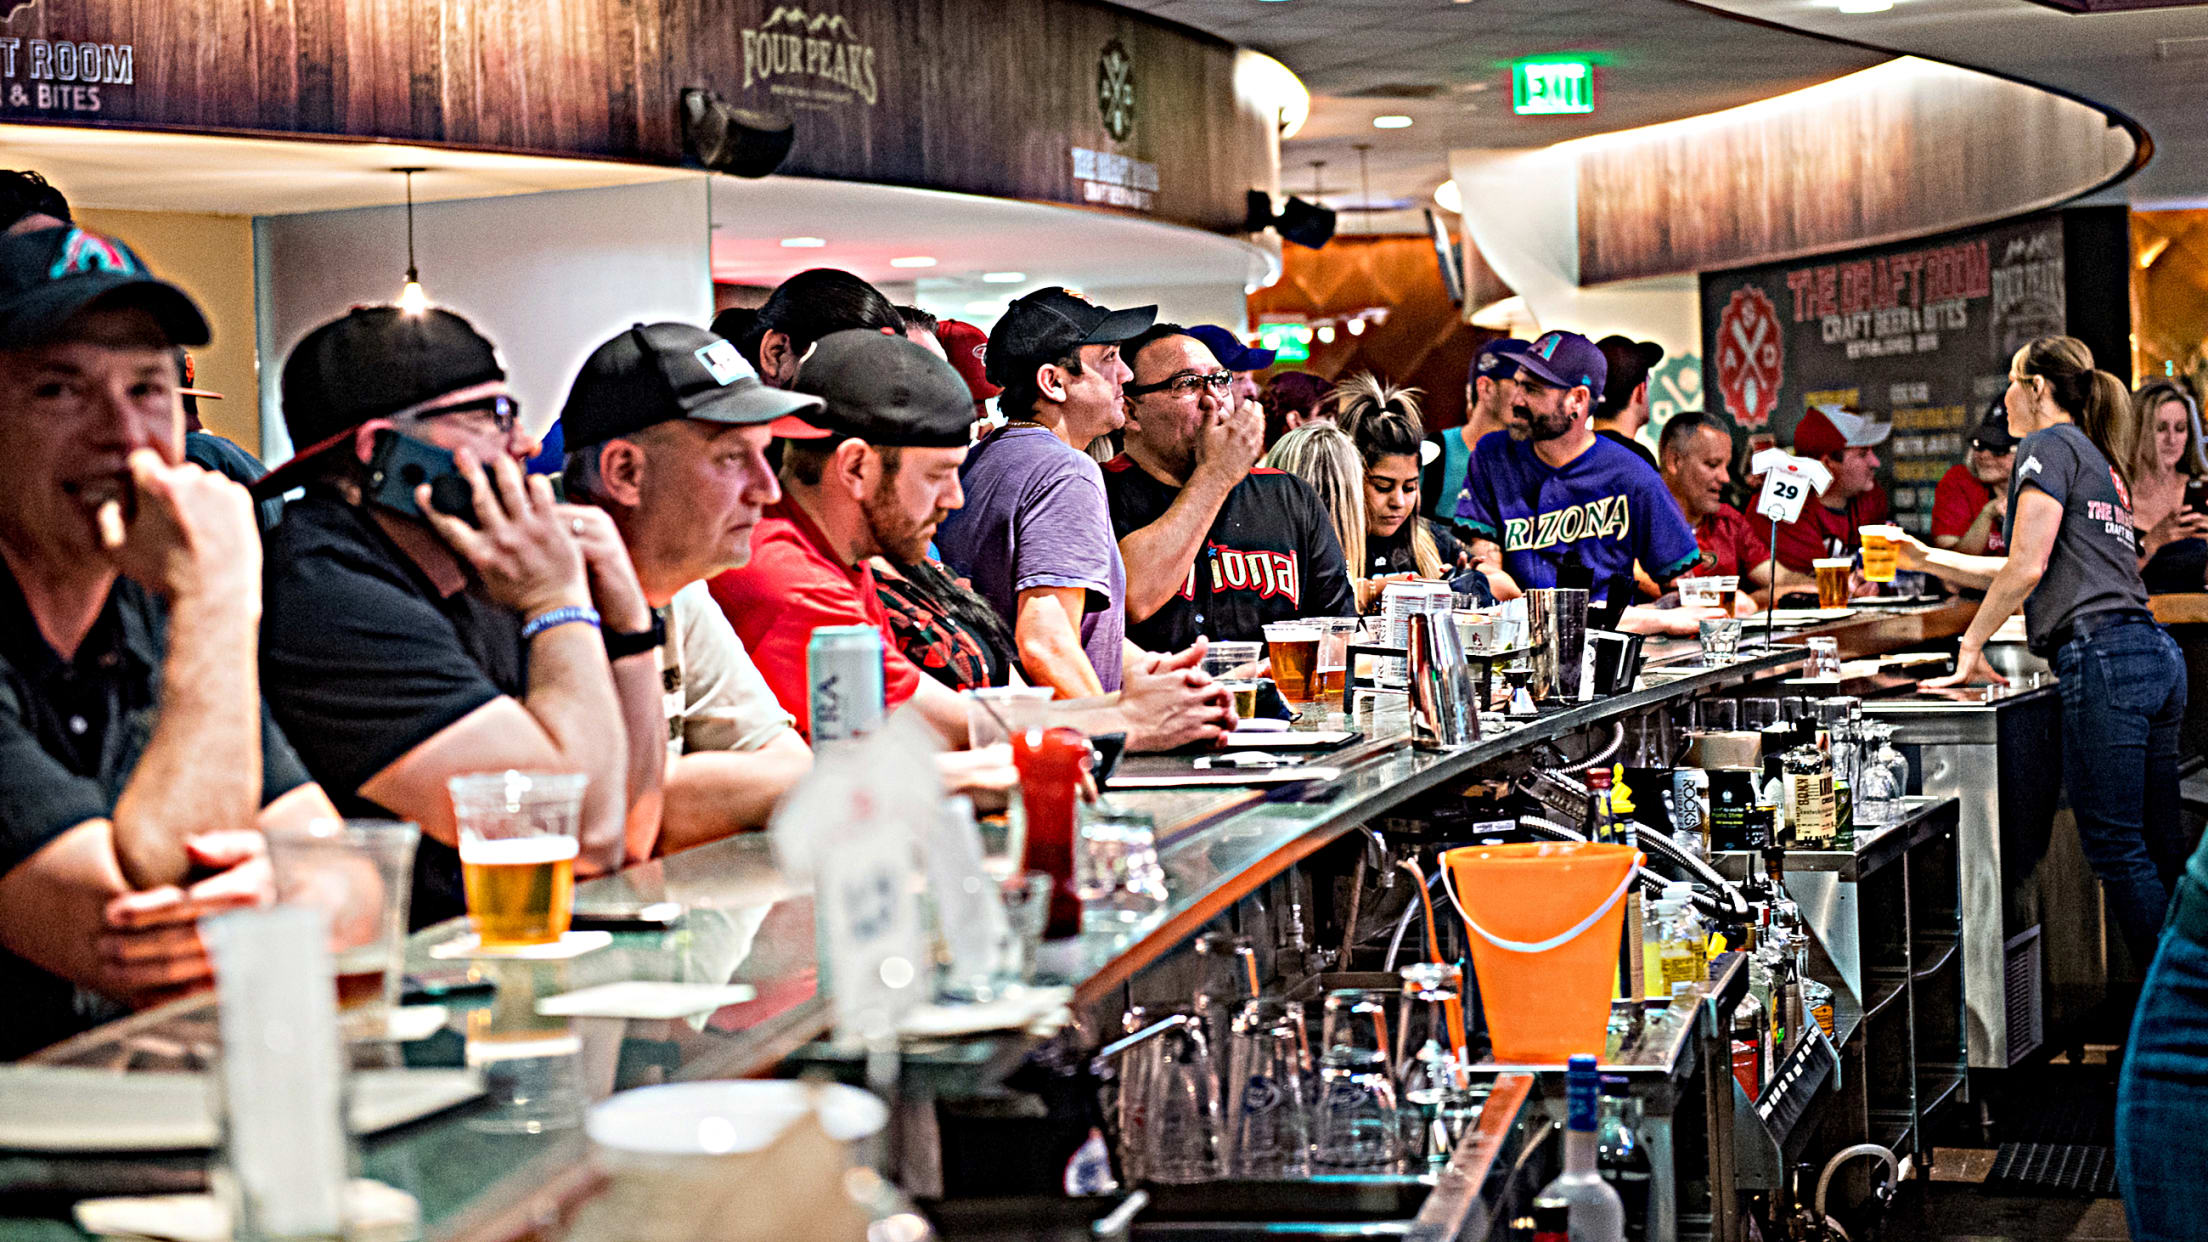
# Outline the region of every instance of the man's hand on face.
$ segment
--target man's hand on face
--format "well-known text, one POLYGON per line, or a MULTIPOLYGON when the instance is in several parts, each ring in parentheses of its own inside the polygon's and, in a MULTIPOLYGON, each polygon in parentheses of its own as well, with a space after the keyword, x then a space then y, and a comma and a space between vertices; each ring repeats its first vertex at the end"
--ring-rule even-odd
POLYGON ((189 463, 169 465, 152 449, 138 449, 128 459, 132 494, 102 499, 95 510, 95 521, 117 567, 142 585, 172 601, 193 598, 240 601, 257 599, 262 550, 250 495, 236 483, 189 463))
POLYGON ((1236 725, 1230 690, 1204 673, 1201 666, 1207 644, 1200 640, 1185 651, 1159 657, 1150 669, 1140 672, 1126 671, 1119 699, 1129 732, 1128 749, 1151 752, 1169 750, 1193 743, 1212 743, 1222 740, 1236 725))
POLYGON ((574 533, 584 559, 592 601, 609 633, 633 634, 647 629, 651 625, 650 607, 645 598, 628 552, 616 526, 605 512, 593 506, 564 504, 556 506, 557 515, 574 533))
POLYGON ((560 607, 587 606, 592 602, 582 549, 571 518, 554 502, 549 482, 544 476, 524 477, 517 463, 503 456, 492 461, 488 475, 471 451, 463 448, 455 454, 460 472, 470 487, 478 523, 475 527, 431 508, 428 485, 417 488, 416 501, 433 529, 476 570, 492 600, 528 618, 560 607))
POLYGON ((1237 481, 1246 476, 1261 458, 1264 450, 1264 415, 1257 403, 1245 401, 1234 407, 1222 407, 1199 432, 1195 453, 1196 469, 1214 471, 1221 477, 1237 481))

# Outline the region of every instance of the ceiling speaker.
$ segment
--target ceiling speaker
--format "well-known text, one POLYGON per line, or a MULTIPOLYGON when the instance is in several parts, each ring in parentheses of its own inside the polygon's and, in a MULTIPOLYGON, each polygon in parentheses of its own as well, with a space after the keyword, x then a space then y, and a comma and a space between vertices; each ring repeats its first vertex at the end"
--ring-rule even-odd
POLYGON ((775 171, 788 156, 794 137, 794 126, 789 117, 771 111, 737 108, 708 91, 696 87, 683 89, 679 103, 685 145, 691 155, 707 169, 747 178, 765 177, 775 171))
POLYGON ((1274 221, 1275 230, 1286 240, 1313 249, 1324 246, 1335 235, 1337 215, 1334 210, 1296 197, 1289 197, 1274 221))

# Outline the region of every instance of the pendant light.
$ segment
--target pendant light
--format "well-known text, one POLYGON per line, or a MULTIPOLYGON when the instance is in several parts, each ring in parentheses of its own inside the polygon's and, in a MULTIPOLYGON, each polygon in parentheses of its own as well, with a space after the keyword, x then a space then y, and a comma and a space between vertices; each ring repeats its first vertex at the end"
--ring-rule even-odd
POLYGON ((414 223, 414 204, 412 192, 412 178, 415 173, 427 170, 419 167, 402 167, 391 170, 404 175, 406 188, 407 269, 405 282, 396 302, 402 313, 411 316, 420 316, 426 311, 429 301, 418 277, 415 252, 414 223))

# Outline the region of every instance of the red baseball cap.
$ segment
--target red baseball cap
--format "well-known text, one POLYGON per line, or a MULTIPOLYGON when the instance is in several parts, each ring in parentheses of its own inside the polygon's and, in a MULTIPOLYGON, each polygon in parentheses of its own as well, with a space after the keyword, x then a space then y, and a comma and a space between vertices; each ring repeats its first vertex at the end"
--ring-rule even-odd
POLYGON ((1847 448, 1872 446, 1886 441, 1892 430, 1892 424, 1874 422, 1859 413, 1837 405, 1812 406, 1795 428, 1793 446, 1794 455, 1805 457, 1840 456, 1847 448))
POLYGON ((976 401, 992 398, 1002 393, 1002 388, 988 380, 985 371, 985 358, 988 336, 976 326, 957 320, 944 319, 937 322, 935 333, 951 364, 958 372, 976 401))

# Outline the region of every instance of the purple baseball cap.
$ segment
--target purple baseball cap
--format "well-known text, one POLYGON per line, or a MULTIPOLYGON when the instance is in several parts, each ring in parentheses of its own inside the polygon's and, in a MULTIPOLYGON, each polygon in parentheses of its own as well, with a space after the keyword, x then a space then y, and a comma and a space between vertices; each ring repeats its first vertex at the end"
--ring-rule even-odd
POLYGON ((1468 382, 1484 377, 1497 380, 1515 379, 1519 365, 1508 355, 1528 347, 1528 342, 1517 338, 1500 337, 1489 340, 1479 347, 1468 376, 1468 382))
POLYGON ((1599 347, 1584 335, 1563 331, 1552 331, 1543 334, 1523 348, 1507 352, 1505 356, 1538 379, 1562 388, 1587 387, 1593 400, 1601 401, 1607 376, 1607 359, 1599 347))

